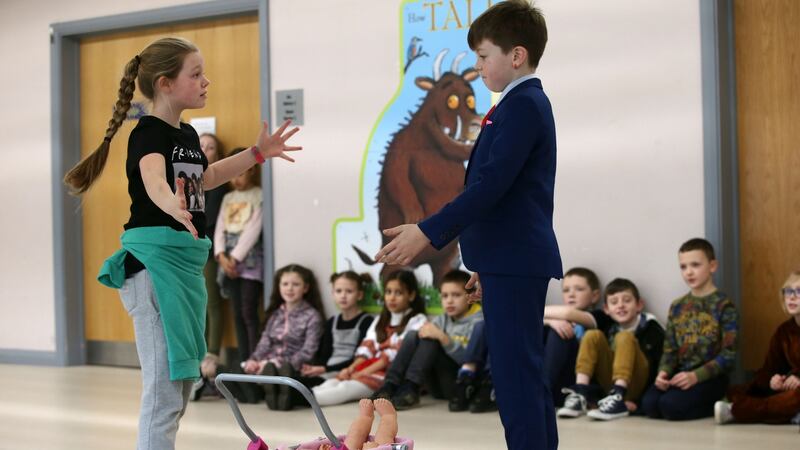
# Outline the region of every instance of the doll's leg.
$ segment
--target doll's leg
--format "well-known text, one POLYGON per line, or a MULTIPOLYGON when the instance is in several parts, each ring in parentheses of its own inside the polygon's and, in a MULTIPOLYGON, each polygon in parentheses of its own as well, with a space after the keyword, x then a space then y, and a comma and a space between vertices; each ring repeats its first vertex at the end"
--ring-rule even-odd
MULTIPOLYGON (((397 414, 393 405, 389 400, 383 399, 374 400, 374 406, 380 416, 380 421, 375 434, 375 443, 379 445, 391 444, 391 443, 395 442, 398 429, 397 414)), ((365 448, 372 448, 365 445, 365 448)))
POLYGON ((360 449, 368 437, 374 417, 374 408, 372 400, 366 399, 362 399, 359 403, 360 412, 358 417, 352 422, 345 439, 345 444, 349 450, 355 450, 360 449))

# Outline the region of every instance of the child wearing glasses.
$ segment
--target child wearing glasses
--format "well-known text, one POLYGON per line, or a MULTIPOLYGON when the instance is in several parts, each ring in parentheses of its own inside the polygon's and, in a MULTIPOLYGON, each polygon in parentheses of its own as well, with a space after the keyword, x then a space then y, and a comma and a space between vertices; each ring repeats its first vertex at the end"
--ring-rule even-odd
POLYGON ((780 295, 781 305, 784 311, 792 317, 780 325, 772 336, 765 361, 761 368, 757 371, 753 380, 744 385, 730 387, 728 394, 730 402, 718 401, 715 405, 715 420, 719 425, 732 422, 745 423, 757 423, 784 424, 789 422, 800 425, 800 271, 793 271, 783 285, 780 295))

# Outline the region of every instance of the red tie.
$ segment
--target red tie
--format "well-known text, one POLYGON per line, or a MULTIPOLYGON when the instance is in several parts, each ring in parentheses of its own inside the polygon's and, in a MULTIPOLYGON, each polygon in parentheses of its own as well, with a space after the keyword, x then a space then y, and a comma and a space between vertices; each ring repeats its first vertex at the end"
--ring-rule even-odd
POLYGON ((486 113, 481 122, 481 129, 483 129, 496 107, 496 105, 493 105, 487 113, 486 113))

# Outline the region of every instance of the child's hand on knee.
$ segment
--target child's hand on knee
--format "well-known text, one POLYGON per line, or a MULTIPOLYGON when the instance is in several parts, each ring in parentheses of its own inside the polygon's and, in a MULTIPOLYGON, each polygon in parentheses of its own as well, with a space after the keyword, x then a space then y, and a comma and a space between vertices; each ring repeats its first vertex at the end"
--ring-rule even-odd
POLYGON ((255 374, 260 373, 260 365, 258 361, 250 359, 246 361, 243 369, 245 373, 251 374, 255 374))

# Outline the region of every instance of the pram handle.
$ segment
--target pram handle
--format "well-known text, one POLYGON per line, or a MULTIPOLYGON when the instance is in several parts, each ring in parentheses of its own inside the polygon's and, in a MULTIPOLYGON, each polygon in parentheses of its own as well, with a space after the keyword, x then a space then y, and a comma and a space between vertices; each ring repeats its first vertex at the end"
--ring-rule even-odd
POLYGON ((309 403, 326 437, 338 448, 343 445, 331 430, 318 403, 308 388, 296 380, 288 377, 255 375, 248 375, 224 373, 216 376, 215 383, 216 387, 223 395, 227 401, 240 427, 251 440, 255 441, 259 438, 247 424, 243 417, 236 401, 230 392, 224 384, 225 381, 235 382, 285 385, 297 390, 309 403))

